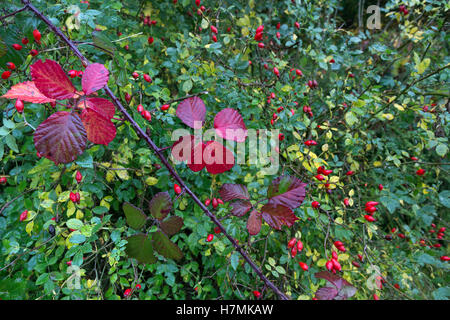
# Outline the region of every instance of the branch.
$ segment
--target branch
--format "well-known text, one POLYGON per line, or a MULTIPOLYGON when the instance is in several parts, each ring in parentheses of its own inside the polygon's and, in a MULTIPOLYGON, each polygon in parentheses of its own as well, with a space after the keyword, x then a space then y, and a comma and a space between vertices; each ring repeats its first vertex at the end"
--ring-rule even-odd
POLYGON ((3 16, 0 16, 0 21, 2 21, 11 16, 13 16, 27 9, 27 5, 24 6, 24 7, 13 12, 3 16))
MULTIPOLYGON (((268 279, 264 275, 260 268, 256 265, 243 249, 242 247, 238 245, 234 238, 227 233, 224 227, 217 218, 190 189, 182 179, 175 171, 168 161, 146 132, 137 124, 108 86, 106 85, 104 88, 106 94, 111 98, 113 102, 124 116, 130 123, 140 137, 144 139, 148 145, 158 157, 164 165, 169 171, 172 177, 179 183, 181 187, 219 228, 245 260, 265 284, 269 287, 283 300, 289 300, 290 298, 285 294, 268 279)), ((47 24, 49 28, 67 44, 71 50, 82 62, 85 67, 90 63, 83 55, 72 41, 68 39, 62 31, 58 28, 45 16, 35 7, 31 4, 29 0, 22 0, 29 10, 33 12, 40 19, 47 24)))

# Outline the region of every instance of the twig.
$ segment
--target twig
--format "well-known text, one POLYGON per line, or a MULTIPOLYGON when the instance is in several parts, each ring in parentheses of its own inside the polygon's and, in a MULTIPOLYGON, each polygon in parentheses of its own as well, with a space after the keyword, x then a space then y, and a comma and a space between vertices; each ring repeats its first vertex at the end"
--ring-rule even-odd
POLYGON ((2 21, 11 16, 13 16, 27 9, 27 5, 24 6, 24 7, 13 12, 3 16, 0 16, 0 21, 2 21))

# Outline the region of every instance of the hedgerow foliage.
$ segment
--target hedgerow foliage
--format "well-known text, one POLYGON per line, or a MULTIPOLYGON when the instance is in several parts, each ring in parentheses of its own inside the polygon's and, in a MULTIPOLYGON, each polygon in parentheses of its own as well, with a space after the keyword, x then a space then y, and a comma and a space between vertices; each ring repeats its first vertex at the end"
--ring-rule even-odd
MULTIPOLYGON (((177 174, 220 221, 226 233, 236 241, 272 283, 293 299, 447 299, 450 295, 447 229, 450 204, 448 147, 449 95, 448 5, 438 0, 380 1, 381 29, 368 29, 366 7, 378 1, 366 1, 362 16, 350 15, 359 1, 292 0, 274 1, 206 0, 117 1, 39 0, 31 2, 94 63, 86 66, 42 19, 28 9, 0 20, 0 228, 0 299, 271 299, 278 298, 187 191, 179 187, 172 174, 103 89, 106 84, 175 168, 177 174), (189 134, 184 140, 172 141, 173 130, 197 128, 196 123, 232 144, 249 146, 247 130, 270 130, 278 145, 270 150, 269 162, 279 156, 279 168, 274 174, 264 164, 238 163, 236 151, 210 138, 199 144, 189 134), (190 158, 173 152, 178 144, 189 143, 194 155, 210 149, 234 160, 224 165, 217 160, 192 165, 179 162, 190 158), (225 133, 228 128, 242 129, 244 134, 232 138, 225 133)), ((1 17, 23 7, 19 0, 5 0, 1 17)))

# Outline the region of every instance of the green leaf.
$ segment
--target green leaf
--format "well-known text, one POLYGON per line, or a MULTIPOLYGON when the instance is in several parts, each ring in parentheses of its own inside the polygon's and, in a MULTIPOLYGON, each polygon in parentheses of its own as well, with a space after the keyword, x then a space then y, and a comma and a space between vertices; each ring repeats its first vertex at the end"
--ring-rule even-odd
POLYGON ((345 120, 349 126, 353 126, 354 124, 358 122, 358 118, 356 116, 353 112, 350 111, 345 114, 345 120))
POLYGON ((400 207, 400 204, 398 200, 388 197, 382 197, 380 202, 386 207, 391 214, 395 212, 396 209, 400 207))
POLYGON ((115 55, 114 54, 116 47, 112 41, 112 40, 105 32, 99 31, 94 31, 92 35, 93 41, 97 48, 111 55, 115 55))
POLYGON ((69 219, 66 223, 67 227, 71 229, 78 230, 82 228, 83 226, 83 222, 77 219, 69 219))
POLYGON ((432 292, 434 299, 439 300, 449 300, 450 296, 450 287, 448 286, 444 287, 442 287, 437 289, 432 292))
POLYGON ((125 251, 128 256, 135 259, 140 263, 151 264, 155 263, 157 260, 154 254, 153 249, 152 242, 149 236, 145 234, 139 234, 127 238, 127 245, 125 251))
POLYGON ((180 260, 183 256, 183 254, 179 247, 171 241, 170 240, 164 233, 160 231, 156 231, 156 232, 152 234, 153 245, 156 251, 165 257, 169 259, 180 260))
POLYGON ((234 270, 237 270, 237 268, 239 264, 239 254, 236 252, 235 252, 231 255, 230 262, 231 260, 231 265, 234 270))
POLYGON ((83 168, 88 168, 92 169, 94 168, 93 163, 93 159, 91 155, 86 151, 81 155, 79 156, 75 162, 77 165, 83 168))
POLYGON ((438 144, 436 148, 436 152, 439 156, 443 157, 447 154, 448 150, 448 148, 446 144, 439 143, 441 144, 438 144))
POLYGON ((439 196, 438 196, 441 203, 443 205, 448 208, 450 208, 450 190, 445 190, 441 192, 440 191, 439 196))
POLYGON ((8 147, 12 150, 17 153, 19 152, 18 147, 16 143, 16 139, 11 135, 7 135, 5 138, 5 141, 8 147))
POLYGON ((127 202, 126 201, 123 205, 123 209, 126 217, 127 224, 134 229, 137 230, 141 229, 145 224, 148 218, 143 212, 142 210, 127 202))
POLYGON ((7 47, 5 42, 3 41, 1 37, 0 38, 0 57, 4 56, 5 55, 7 51, 7 47))
POLYGON ((182 90, 187 93, 192 89, 193 85, 192 80, 190 79, 186 81, 185 81, 182 86, 182 90))
POLYGON ((69 239, 70 242, 74 244, 79 244, 83 243, 86 239, 86 236, 77 231, 76 231, 72 233, 69 239))

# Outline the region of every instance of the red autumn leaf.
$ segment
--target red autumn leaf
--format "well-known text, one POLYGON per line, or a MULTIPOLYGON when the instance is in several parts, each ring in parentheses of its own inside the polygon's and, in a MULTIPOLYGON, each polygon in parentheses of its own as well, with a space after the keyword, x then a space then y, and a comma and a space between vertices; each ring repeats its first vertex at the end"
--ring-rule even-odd
POLYGON ((98 90, 103 88, 107 84, 109 77, 109 71, 101 64, 97 63, 93 63, 88 66, 85 70, 82 77, 82 87, 85 94, 88 95, 98 90))
POLYGON ((33 81, 28 81, 16 84, 10 88, 10 89, 5 95, 1 96, 2 98, 13 99, 19 99, 28 102, 41 104, 46 103, 53 102, 56 100, 47 97, 40 92, 35 85, 33 81))
POLYGON ((221 197, 223 201, 230 201, 236 199, 242 199, 246 200, 250 199, 248 191, 246 187, 246 186, 238 184, 233 184, 225 183, 221 188, 219 192, 221 197))
POLYGON ((78 108, 79 107, 83 109, 89 108, 97 112, 107 119, 112 119, 115 113, 115 107, 113 103, 107 99, 93 97, 95 98, 88 98, 78 104, 78 108))
POLYGON ((233 153, 223 146, 223 145, 216 141, 209 141, 207 144, 205 149, 203 153, 203 159, 205 163, 207 171, 212 174, 219 174, 227 171, 232 169, 235 163, 235 161, 233 153))
POLYGON ((188 126, 192 128, 197 129, 202 127, 204 123, 206 114, 206 108, 204 102, 198 97, 192 97, 182 101, 177 107, 176 114, 181 121, 188 126), (201 125, 198 124, 201 123, 201 125))
POLYGON ((253 210, 250 214, 249 218, 247 222, 247 228, 249 232, 250 235, 257 235, 260 231, 262 223, 262 221, 261 214, 255 210, 253 210))
POLYGON ((186 161, 190 169, 195 172, 201 171, 205 166, 203 159, 203 152, 206 145, 201 142, 196 144, 195 146, 196 140, 195 136, 191 135, 180 137, 180 139, 174 143, 171 150, 174 158, 178 161, 186 161))
POLYGON ((59 100, 63 100, 72 98, 76 90, 72 83, 66 75, 61 66, 56 62, 52 60, 47 60, 43 62, 40 59, 30 66, 31 74, 33 80, 38 90, 47 97, 59 100))
POLYGON ((337 296, 338 292, 338 291, 335 286, 330 285, 332 286, 328 286, 320 288, 316 291, 315 296, 318 300, 332 300, 337 296))
POLYGON ((307 184, 301 181, 295 177, 287 176, 277 177, 274 181, 273 179, 272 185, 268 189, 267 196, 269 199, 269 203, 283 205, 288 207, 292 209, 299 207, 303 201, 305 197, 306 193, 305 188, 307 184))
POLYGON ((193 149, 194 142, 193 142, 195 138, 193 135, 188 135, 181 137, 176 141, 174 143, 171 148, 171 152, 174 159, 181 162, 189 160, 193 149))
POLYGON ((262 216, 267 223, 274 229, 281 230, 281 226, 284 225, 291 227, 298 219, 290 208, 283 205, 269 203, 264 205, 261 209, 262 216))
POLYGON ((86 130, 88 140, 96 144, 100 144, 107 145, 115 138, 116 134, 116 128, 114 124, 108 119, 94 109, 88 108, 83 110, 81 116, 82 122, 86 130))
POLYGON ((82 154, 85 148, 87 138, 85 128, 78 114, 73 112, 60 111, 53 114, 38 126, 34 134, 34 143, 37 150, 41 155, 51 160, 56 164, 63 163, 68 163, 74 161, 77 157, 77 156, 82 154))
POLYGON ((320 300, 344 300, 348 298, 353 296, 356 292, 356 288, 349 283, 349 282, 337 275, 327 271, 323 271, 321 272, 315 273, 315 277, 320 279, 325 279, 327 282, 327 286, 322 288, 318 289, 316 293, 316 297, 320 300))
POLYGON ((86 130, 88 140, 94 143, 107 145, 115 138, 116 132, 116 128, 110 120, 114 116, 115 108, 112 102, 103 98, 88 98, 77 105, 83 109, 81 117, 86 130))
MULTIPOLYGON (((203 143, 198 143, 191 151, 191 155, 190 159, 187 164, 190 169, 194 172, 196 172, 200 171, 205 167, 205 163, 203 159, 203 154, 206 147, 206 144, 202 142, 203 143)), ((194 141, 191 142, 194 143, 194 141)))
POLYGON ((189 167, 192 171, 197 172, 202 170, 206 166, 207 171, 212 174, 218 174, 232 169, 234 165, 235 161, 233 153, 226 148, 221 144, 215 141, 210 141, 206 143, 201 142, 194 146, 195 142, 195 137, 191 135, 189 136, 184 136, 174 143, 172 147, 172 154, 175 159, 179 161, 187 161, 189 167))
POLYGON ((239 142, 244 142, 247 136, 247 130, 245 124, 241 115, 235 110, 231 108, 227 108, 222 110, 215 116, 214 123, 214 127, 217 134, 221 137, 225 139, 234 141, 239 142))
POLYGON ((233 215, 240 217, 246 214, 252 207, 251 203, 249 201, 245 200, 238 200, 236 201, 235 201, 231 204, 232 212, 233 215))

